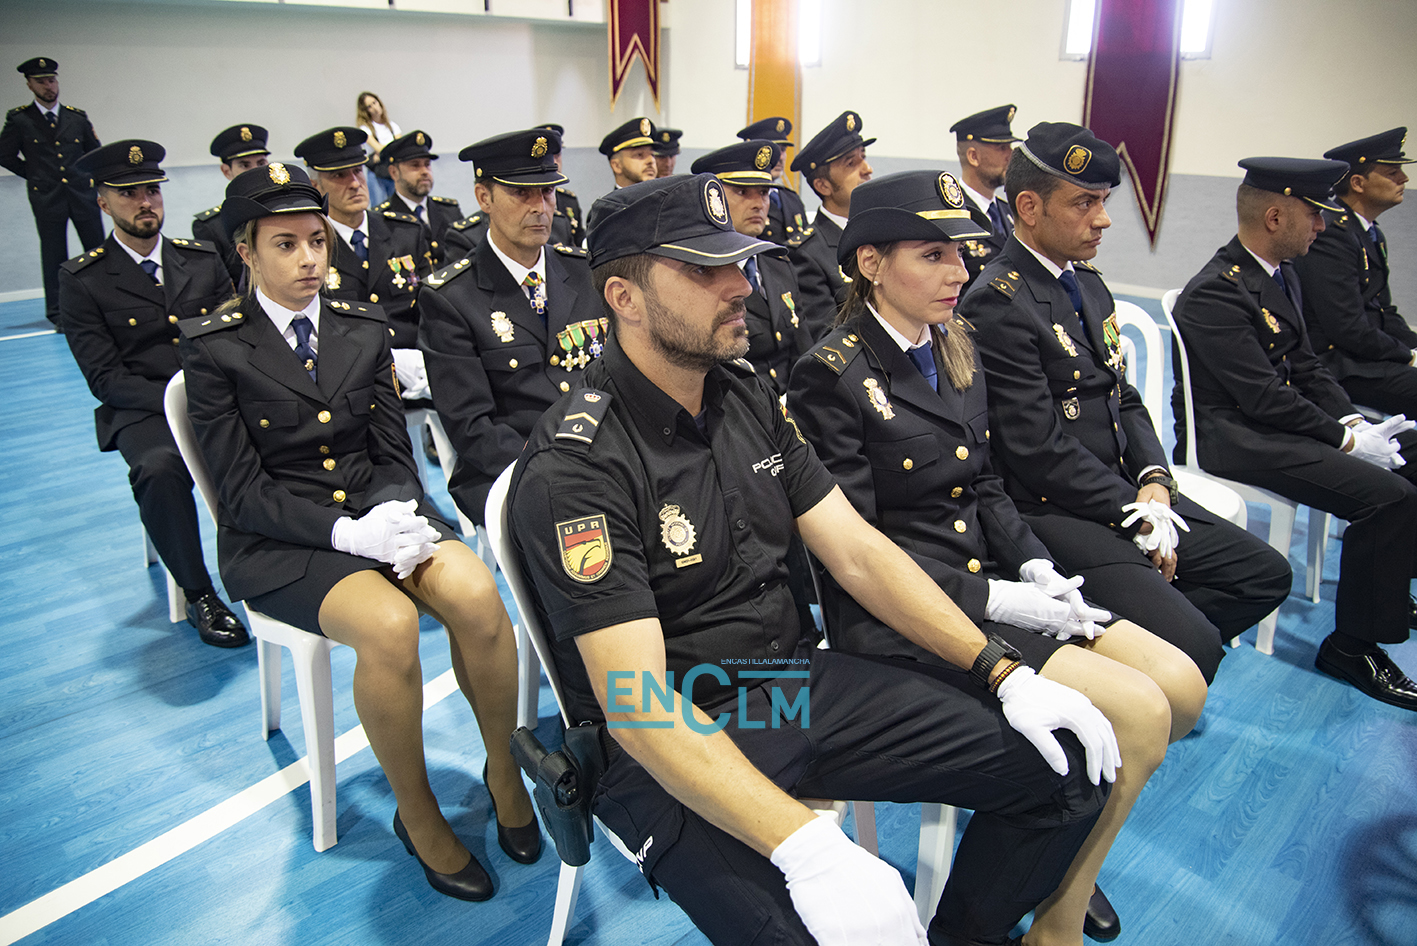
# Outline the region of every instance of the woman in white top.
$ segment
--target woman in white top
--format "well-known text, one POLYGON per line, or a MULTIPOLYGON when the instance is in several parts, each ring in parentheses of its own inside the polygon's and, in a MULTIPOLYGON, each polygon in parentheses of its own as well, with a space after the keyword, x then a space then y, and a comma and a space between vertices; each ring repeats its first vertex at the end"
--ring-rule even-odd
POLYGON ((371 206, 380 204, 392 195, 393 187, 386 170, 378 160, 382 147, 402 134, 400 127, 390 119, 381 99, 374 92, 364 91, 358 96, 356 104, 356 125, 369 133, 367 144, 371 150, 371 173, 368 179, 371 206))

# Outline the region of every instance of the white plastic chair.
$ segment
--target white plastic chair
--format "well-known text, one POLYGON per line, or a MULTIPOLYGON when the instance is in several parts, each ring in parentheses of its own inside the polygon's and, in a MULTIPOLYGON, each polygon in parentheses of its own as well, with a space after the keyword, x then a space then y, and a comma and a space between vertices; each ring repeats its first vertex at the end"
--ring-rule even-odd
MULTIPOLYGON (((1163 296, 1162 309, 1180 354, 1179 360, 1187 436, 1185 469, 1231 488, 1246 501, 1269 506, 1271 518, 1268 544, 1287 559, 1296 514, 1300 504, 1271 491, 1202 471, 1197 460, 1197 438, 1187 350, 1172 313, 1181 290, 1172 289, 1163 296)), ((1329 519, 1321 510, 1310 509, 1306 582, 1306 595, 1317 602, 1322 574, 1324 548, 1329 519)), ((1272 656, 1278 608, 1259 622, 1256 641, 1256 651, 1272 656)))
MULTIPOLYGON (((249 630, 256 639, 262 710, 262 739, 268 739, 271 732, 280 729, 281 703, 281 646, 291 651, 297 685, 309 767, 314 848, 319 853, 337 844, 334 732, 330 652, 338 643, 268 617, 244 602, 249 630)), ((197 443, 189 418, 184 373, 180 371, 168 382, 164 401, 167 420, 181 454, 213 520, 217 522, 218 492, 197 443)))
MULTIPOLYGON (((529 639, 545 671, 564 723, 568 727, 572 725, 544 631, 539 624, 529 583, 521 568, 507 528, 507 500, 514 464, 500 474, 489 492, 486 509, 487 533, 519 612, 518 645, 529 639)), ((561 863, 551 929, 547 940, 548 946, 561 946, 574 915, 584 866, 574 866, 561 863)), ((845 811, 845 803, 800 799, 820 816, 833 818, 840 825, 845 811)), ((614 847, 630 862, 638 864, 637 858, 616 834, 595 817, 595 823, 614 847)), ((529 725, 534 728, 537 719, 534 713, 529 725)))
MULTIPOLYGON (((180 589, 171 573, 164 565, 163 569, 166 587, 169 610, 169 619, 172 624, 180 623, 186 620, 186 606, 185 593, 180 589)), ((144 547, 144 568, 160 562, 160 558, 145 528, 142 528, 142 539, 144 547)))

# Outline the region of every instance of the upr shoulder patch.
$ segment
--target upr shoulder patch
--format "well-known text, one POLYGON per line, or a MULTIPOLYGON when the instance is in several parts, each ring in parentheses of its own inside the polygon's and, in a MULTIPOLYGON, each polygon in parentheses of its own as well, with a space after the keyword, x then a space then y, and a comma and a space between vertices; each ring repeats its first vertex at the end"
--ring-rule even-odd
POLYGON ((590 388, 583 388, 575 392, 571 399, 555 436, 559 440, 569 440, 588 444, 592 443, 612 401, 612 396, 605 392, 590 388))
POLYGON ((812 355, 838 375, 855 359, 863 347, 858 335, 843 329, 839 329, 829 334, 812 352, 812 355))
POLYGON ((580 583, 594 583, 607 575, 614 557, 603 512, 556 523, 557 536, 563 568, 569 577, 580 583))

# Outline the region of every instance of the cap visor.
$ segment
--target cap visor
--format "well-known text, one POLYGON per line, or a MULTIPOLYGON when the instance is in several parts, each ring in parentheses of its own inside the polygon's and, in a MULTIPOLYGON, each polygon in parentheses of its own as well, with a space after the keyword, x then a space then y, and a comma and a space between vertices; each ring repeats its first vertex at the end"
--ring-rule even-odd
POLYGON ((490 180, 512 187, 540 187, 557 185, 566 183, 569 179, 558 171, 553 170, 531 174, 519 174, 503 176, 493 175, 490 180))
POLYGON ((1302 197, 1303 200, 1320 209, 1336 212, 1343 212, 1345 208, 1336 204, 1331 198, 1324 198, 1302 197))
POLYGON ((238 158, 260 155, 268 155, 272 152, 263 147, 254 149, 243 151, 225 156, 220 159, 225 163, 229 163, 238 158))
POLYGON ((731 171, 729 172, 720 172, 715 175, 724 182, 746 185, 765 185, 773 182, 772 175, 765 171, 731 171))
POLYGON ((644 250, 648 254, 666 257, 683 262, 715 266, 734 264, 762 252, 783 249, 779 244, 754 238, 732 231, 719 231, 712 234, 680 240, 676 242, 663 244, 644 250))
POLYGON ((1405 156, 1400 156, 1396 158, 1382 158, 1374 159, 1374 163, 1382 164, 1399 165, 1417 163, 1417 158, 1408 158, 1405 156))
POLYGON ((652 146, 655 142, 649 137, 643 136, 630 139, 614 146, 611 152, 612 154, 626 149, 644 146, 652 146))
POLYGON ((330 165, 321 165, 309 164, 310 169, 320 172, 330 172, 348 169, 363 166, 366 162, 365 158, 361 157, 357 159, 348 159, 342 162, 330 165))
POLYGON ((167 182, 169 178, 164 175, 154 176, 150 174, 136 175, 131 179, 109 180, 98 181, 98 183, 109 187, 122 188, 167 182))

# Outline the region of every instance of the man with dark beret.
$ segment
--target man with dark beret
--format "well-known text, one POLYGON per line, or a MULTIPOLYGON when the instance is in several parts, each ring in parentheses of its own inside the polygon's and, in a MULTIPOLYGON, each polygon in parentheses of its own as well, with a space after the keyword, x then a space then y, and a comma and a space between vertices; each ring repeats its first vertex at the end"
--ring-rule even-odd
POLYGON ((807 227, 805 205, 797 192, 781 183, 782 175, 786 167, 786 149, 795 146, 791 139, 792 122, 784 117, 772 116, 753 123, 738 131, 736 136, 742 140, 767 139, 780 148, 778 161, 770 170, 774 182, 769 194, 768 224, 759 237, 784 245, 799 243, 807 227))
POLYGON ((1021 140, 1012 133, 1011 124, 1015 114, 1015 105, 1009 104, 981 111, 958 121, 948 129, 957 135, 957 153, 961 166, 961 176, 964 192, 970 202, 990 218, 992 233, 989 237, 963 242, 961 255, 970 278, 964 288, 966 292, 986 265, 1003 247, 1013 229, 1013 218, 1006 199, 995 194, 1005 184, 1005 175, 1013 149, 1013 143, 1021 140))
POLYGON ((1005 183, 1016 228, 958 307, 960 316, 973 325, 987 379, 991 443, 996 468, 1021 515, 1066 575, 1084 577, 1090 599, 1119 617, 1127 617, 1184 652, 1212 683, 1229 641, 1279 606, 1290 590, 1293 578, 1286 559, 1252 534, 1211 513, 1178 492, 1154 424, 1139 392, 1125 379, 1114 300, 1099 271, 1089 263, 1110 221, 1103 204, 1121 178, 1118 152, 1084 128, 1070 123, 1039 123, 1011 156, 1005 183))
POLYGON ((1292 261, 1302 284, 1305 318, 1313 346, 1321 361, 1356 404, 1417 418, 1417 336, 1392 301, 1387 243, 1376 218, 1401 203, 1408 178, 1401 165, 1414 162, 1402 153, 1407 128, 1401 127, 1330 149, 1324 158, 1347 162, 1351 169, 1335 185, 1337 210, 1324 211, 1325 226, 1306 253, 1292 261))
POLYGON ((681 151, 680 140, 684 134, 682 130, 660 126, 656 128, 654 141, 651 147, 656 163, 656 179, 674 175, 677 158, 681 151))
MULTIPOLYGON (((211 142, 210 153, 219 159, 222 173, 227 181, 252 168, 264 166, 269 162, 268 131, 261 126, 249 123, 231 126, 220 133, 211 142)), ((217 245, 234 285, 243 285, 244 267, 236 250, 220 220, 220 204, 196 215, 192 224, 193 238, 217 245)))
POLYGON ((378 159, 387 165, 394 188, 393 195, 373 209, 377 213, 394 210, 411 214, 422 224, 430 244, 432 265, 440 267, 445 258, 446 234, 450 227, 464 216, 456 199, 432 194, 433 182, 432 162, 439 156, 431 151, 432 137, 422 130, 414 130, 393 140, 381 149, 378 159))
POLYGON ((1183 289, 1173 315, 1185 346, 1196 429, 1187 431, 1183 390, 1174 389, 1178 457, 1185 455, 1187 435, 1194 435, 1199 464, 1209 472, 1266 489, 1349 521, 1343 540, 1334 630, 1317 649, 1316 666, 1378 701, 1417 711, 1417 687, 1378 645, 1406 641, 1412 624, 1411 581, 1417 571, 1417 453, 1417 437, 1401 414, 1375 425, 1365 420, 1313 351, 1303 317, 1306 294, 1292 260, 1303 256, 1326 227, 1323 212, 1345 213, 1331 198, 1333 185, 1352 174, 1346 161, 1250 157, 1239 163, 1247 172, 1237 194, 1238 232, 1183 289))
POLYGON ((166 152, 157 142, 126 139, 91 151, 75 162, 74 171, 97 182, 98 206, 114 220, 114 231, 102 245, 63 264, 59 276, 59 300, 66 339, 99 407, 95 409, 96 430, 101 451, 118 450, 129 466, 129 479, 145 528, 161 560, 186 595, 188 618, 205 644, 233 648, 250 642, 246 629, 216 593, 203 558, 192 481, 167 424, 163 401, 168 380, 180 369, 178 321, 212 312, 232 294, 232 284, 214 244, 161 236, 164 217, 161 183, 168 179, 159 164, 166 152))
POLYGON ((655 178, 657 174, 657 165, 653 149, 656 138, 656 127, 646 116, 629 120, 605 136, 599 146, 598 151, 606 157, 615 180, 616 187, 623 187, 638 182, 655 178))
POLYGON ((865 157, 865 151, 876 139, 864 139, 861 134, 862 122, 857 112, 845 111, 806 144, 790 164, 792 170, 803 174, 821 202, 811 227, 801 233, 801 242, 792 249, 790 257, 800 285, 799 315, 804 321, 814 344, 829 330, 847 293, 846 278, 837 261, 837 247, 849 215, 850 195, 854 187, 871 178, 872 170, 865 157))
POLYGON ((67 228, 71 220, 86 251, 104 242, 104 229, 91 178, 75 170, 75 164, 82 155, 99 147, 100 143, 84 110, 59 103, 58 63, 50 57, 36 57, 17 66, 35 101, 9 110, 0 133, 0 165, 24 180, 40 241, 41 266, 47 319, 59 324, 58 270, 68 257, 67 228))

